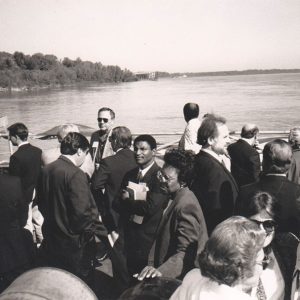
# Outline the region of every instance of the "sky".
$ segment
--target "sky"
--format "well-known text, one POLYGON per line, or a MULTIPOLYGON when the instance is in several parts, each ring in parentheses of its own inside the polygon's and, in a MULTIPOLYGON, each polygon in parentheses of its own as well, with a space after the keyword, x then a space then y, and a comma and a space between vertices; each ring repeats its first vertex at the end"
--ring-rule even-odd
POLYGON ((0 50, 12 53, 19 51, 31 55, 35 53, 54 54, 61 60, 65 57, 100 62, 105 65, 115 65, 135 71, 198 72, 256 69, 268 69, 279 68, 283 69, 300 68, 300 0, 295 0, 0 0, 0 50))

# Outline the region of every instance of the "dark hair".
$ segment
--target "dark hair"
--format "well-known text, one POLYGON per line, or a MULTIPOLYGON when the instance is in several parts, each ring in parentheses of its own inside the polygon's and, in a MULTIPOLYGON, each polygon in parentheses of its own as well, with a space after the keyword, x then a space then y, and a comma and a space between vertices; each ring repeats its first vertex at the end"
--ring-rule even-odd
POLYGON ((258 252, 262 249, 265 237, 265 232, 254 222, 242 216, 234 216, 220 223, 213 231, 202 252, 199 257, 199 264, 202 275, 207 277, 220 284, 224 284, 232 286, 238 281, 252 277, 257 257, 258 252))
POLYGON ((254 126, 244 125, 241 132, 241 137, 243 138, 250 139, 256 136, 259 131, 259 130, 257 126, 254 126))
POLYGON ((151 150, 156 149, 157 145, 155 138, 153 136, 146 134, 142 135, 139 135, 139 136, 135 138, 134 143, 135 146, 137 142, 147 142, 149 145, 151 149, 151 150))
POLYGON ((98 112, 98 116, 100 112, 104 111, 108 111, 110 113, 111 117, 111 119, 115 119, 115 112, 111 109, 107 107, 103 107, 99 109, 98 112))
POLYGON ((199 114, 199 108, 198 104, 194 103, 186 103, 184 106, 183 111, 185 119, 188 121, 195 118, 198 118, 199 114))
POLYGON ((241 204, 239 209, 237 213, 240 215, 248 218, 254 215, 258 214, 263 211, 267 212, 268 215, 272 218, 274 218, 276 207, 275 201, 271 195, 267 192, 259 191, 248 201, 243 201, 241 204))
POLYGON ((14 123, 7 128, 10 136, 18 136, 22 141, 26 141, 28 137, 28 128, 22 123, 14 123))
POLYGON ((208 140, 211 136, 213 138, 217 137, 218 133, 218 124, 222 124, 222 125, 226 123, 226 119, 220 116, 212 115, 214 114, 209 114, 208 116, 204 118, 198 131, 197 139, 197 143, 203 146, 207 145, 208 140))
POLYGON ((180 149, 169 149, 171 150, 167 150, 164 156, 164 161, 166 165, 169 165, 177 169, 178 169, 178 180, 180 183, 184 183, 190 186, 193 177, 193 173, 194 161, 195 155, 193 151, 187 151, 180 149))
POLYGON ((73 155, 77 153, 78 149, 82 149, 84 151, 88 149, 89 149, 89 143, 86 137, 79 133, 75 132, 70 132, 62 139, 60 148, 61 152, 61 154, 68 155, 73 155))
POLYGON ((130 148, 130 147, 132 143, 132 136, 130 131, 127 127, 121 126, 113 128, 111 136, 116 142, 117 148, 130 148))
POLYGON ((286 173, 289 169, 291 164, 292 158, 292 149, 288 142, 280 139, 276 139, 266 144, 263 150, 263 161, 262 163, 263 173, 271 173, 282 174, 286 173))

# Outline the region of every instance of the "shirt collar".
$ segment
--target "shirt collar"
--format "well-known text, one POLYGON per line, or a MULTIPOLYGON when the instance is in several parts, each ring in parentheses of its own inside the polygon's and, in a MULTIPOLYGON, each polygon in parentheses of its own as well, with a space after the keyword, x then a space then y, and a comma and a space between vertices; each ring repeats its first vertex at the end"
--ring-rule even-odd
POLYGON ((221 164, 222 162, 222 157, 223 156, 219 155, 213 151, 208 149, 203 149, 203 147, 201 151, 203 151, 209 154, 219 161, 221 164))
POLYGON ((139 171, 141 172, 143 178, 148 171, 154 164, 154 160, 149 166, 144 169, 141 169, 140 167, 139 171))
POLYGON ((270 173, 269 173, 264 176, 275 176, 286 177, 286 174, 270 173))
POLYGON ((29 142, 27 141, 23 141, 25 142, 21 142, 18 146, 18 148, 19 148, 24 145, 29 144, 29 142))

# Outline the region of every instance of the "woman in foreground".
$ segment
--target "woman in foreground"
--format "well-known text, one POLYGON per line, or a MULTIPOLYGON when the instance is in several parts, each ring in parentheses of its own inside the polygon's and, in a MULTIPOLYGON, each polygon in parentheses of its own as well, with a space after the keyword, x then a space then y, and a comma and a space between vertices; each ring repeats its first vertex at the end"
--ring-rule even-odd
POLYGON ((199 299, 212 300, 224 299, 237 300, 243 300, 252 299, 251 294, 258 284, 260 275, 263 269, 263 265, 264 253, 262 249, 266 235, 259 225, 252 221, 240 216, 235 216, 224 221, 215 228, 206 244, 205 248, 199 257, 199 261, 200 269, 194 269, 186 275, 181 285, 170 298, 172 300, 195 300, 199 299))

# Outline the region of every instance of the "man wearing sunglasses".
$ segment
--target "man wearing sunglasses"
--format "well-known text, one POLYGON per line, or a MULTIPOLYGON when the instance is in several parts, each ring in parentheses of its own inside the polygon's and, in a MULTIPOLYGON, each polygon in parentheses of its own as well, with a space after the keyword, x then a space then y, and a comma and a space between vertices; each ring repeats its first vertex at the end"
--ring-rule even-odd
POLYGON ((115 118, 115 114, 113 110, 107 107, 101 107, 98 112, 98 118, 97 118, 99 130, 93 133, 91 137, 90 144, 92 148, 92 154, 93 160, 95 164, 95 168, 98 169, 100 165, 100 162, 103 158, 114 155, 114 151, 113 151, 111 143, 109 140, 109 136, 111 135, 111 131, 114 123, 115 118))

